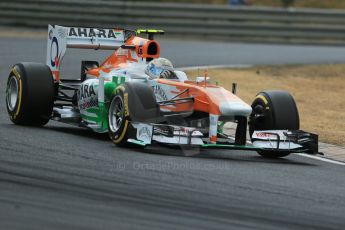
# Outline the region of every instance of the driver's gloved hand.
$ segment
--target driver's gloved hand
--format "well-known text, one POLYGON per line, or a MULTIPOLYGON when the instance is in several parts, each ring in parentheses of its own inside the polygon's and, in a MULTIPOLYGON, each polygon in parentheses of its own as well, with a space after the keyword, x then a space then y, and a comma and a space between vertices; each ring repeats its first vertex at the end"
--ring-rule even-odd
POLYGON ((169 70, 165 70, 160 74, 160 78, 169 79, 177 79, 177 77, 175 73, 173 71, 169 70))
POLYGON ((169 79, 172 74, 172 71, 168 70, 165 70, 160 74, 160 78, 169 79))

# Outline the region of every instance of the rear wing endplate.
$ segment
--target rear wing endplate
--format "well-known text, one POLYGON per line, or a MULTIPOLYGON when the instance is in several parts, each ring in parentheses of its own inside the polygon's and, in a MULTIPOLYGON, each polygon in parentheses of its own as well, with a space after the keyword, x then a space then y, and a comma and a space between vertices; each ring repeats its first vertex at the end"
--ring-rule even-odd
POLYGON ((67 48, 94 49, 116 50, 125 44, 126 37, 129 35, 124 30, 118 29, 83 28, 79 27, 66 27, 55 25, 49 25, 48 28, 47 51, 46 63, 50 68, 52 72, 55 82, 59 80, 59 71, 61 62, 65 54, 67 48))

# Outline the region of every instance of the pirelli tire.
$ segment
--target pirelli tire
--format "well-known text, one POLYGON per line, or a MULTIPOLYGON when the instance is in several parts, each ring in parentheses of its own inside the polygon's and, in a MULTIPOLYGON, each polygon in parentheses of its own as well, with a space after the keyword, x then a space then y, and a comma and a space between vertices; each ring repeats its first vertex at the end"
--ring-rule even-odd
POLYGON ((49 67, 43 64, 37 63, 24 62, 14 65, 8 77, 6 92, 6 105, 9 117, 12 122, 18 125, 22 125, 41 126, 46 124, 49 120, 51 116, 53 108, 55 93, 53 76, 49 67))
MULTIPOLYGON (((250 117, 249 128, 250 136, 252 136, 254 130, 299 130, 300 123, 298 110, 294 99, 288 92, 284 91, 276 90, 270 91, 264 91, 259 93, 253 101, 252 106, 253 111, 250 117)), ((290 152, 264 151, 257 152, 263 157, 272 158, 277 158, 284 157, 290 154, 290 152)))
POLYGON ((117 87, 114 92, 111 99, 108 116, 109 136, 115 144, 122 147, 131 145, 127 140, 131 138, 136 139, 136 130, 132 122, 149 122, 156 117, 159 116, 159 107, 156 101, 152 88, 145 83, 137 82, 126 82, 126 83, 117 87))

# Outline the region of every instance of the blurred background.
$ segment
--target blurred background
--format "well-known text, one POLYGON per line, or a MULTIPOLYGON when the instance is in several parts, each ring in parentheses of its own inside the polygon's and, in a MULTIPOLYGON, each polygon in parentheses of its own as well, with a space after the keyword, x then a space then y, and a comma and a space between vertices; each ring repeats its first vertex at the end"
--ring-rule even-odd
POLYGON ((176 1, 170 0, 162 0, 154 1, 156 0, 151 0, 151 2, 162 2, 179 3, 183 3, 206 4, 214 4, 245 5, 259 6, 278 7, 298 7, 319 8, 332 8, 336 9, 345 8, 345 1, 337 0, 174 0, 176 1))
POLYGON ((84 0, 1 0, 0 5, 0 25, 12 27, 40 28, 45 29, 48 24, 71 26, 106 27, 114 28, 115 27, 132 29, 141 28, 164 29, 168 37, 172 37, 228 41, 235 42, 248 42, 271 43, 324 45, 345 45, 345 29, 344 25, 345 17, 345 1, 333 0, 184 0, 161 0, 157 1, 149 0, 144 1, 84 0))

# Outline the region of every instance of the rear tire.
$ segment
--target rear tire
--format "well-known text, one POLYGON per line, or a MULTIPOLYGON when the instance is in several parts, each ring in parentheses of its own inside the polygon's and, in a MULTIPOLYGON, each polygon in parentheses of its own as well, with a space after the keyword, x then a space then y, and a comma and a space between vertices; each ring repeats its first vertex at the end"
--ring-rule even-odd
POLYGON ((49 120, 52 114, 54 99, 54 83, 52 74, 50 68, 44 64, 24 62, 14 65, 9 75, 7 83, 6 94, 6 105, 9 116, 12 122, 18 125, 27 125, 38 126, 45 125, 49 120))
MULTIPOLYGON (((281 91, 275 90, 273 91, 264 91, 259 93, 256 97, 252 104, 253 113, 250 116, 249 128, 250 136, 252 137, 253 132, 257 130, 299 130, 299 116, 297 107, 295 102, 292 96, 286 91, 281 91)), ((290 154, 289 152, 263 151, 257 152, 264 157, 273 158, 277 158, 284 157, 290 154)))

